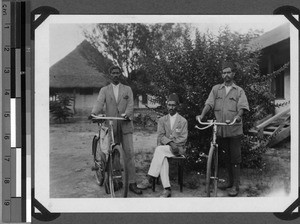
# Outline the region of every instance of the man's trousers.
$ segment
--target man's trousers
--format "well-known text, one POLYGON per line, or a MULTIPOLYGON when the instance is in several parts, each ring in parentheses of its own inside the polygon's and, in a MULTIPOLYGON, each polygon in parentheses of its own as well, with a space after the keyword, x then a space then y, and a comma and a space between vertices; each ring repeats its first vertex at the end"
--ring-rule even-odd
POLYGON ((169 174, 169 166, 168 159, 166 158, 173 157, 174 157, 173 153, 172 153, 169 145, 160 145, 162 146, 157 146, 154 153, 153 158, 151 162, 150 168, 148 172, 148 175, 155 177, 158 177, 160 174, 162 184, 164 188, 170 187, 169 174))

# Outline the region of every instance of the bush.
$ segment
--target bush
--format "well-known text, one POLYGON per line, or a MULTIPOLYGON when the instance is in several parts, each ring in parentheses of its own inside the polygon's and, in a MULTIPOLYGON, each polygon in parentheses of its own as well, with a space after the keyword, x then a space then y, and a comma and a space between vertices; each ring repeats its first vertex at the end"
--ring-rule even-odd
MULTIPOLYGON (((223 82, 221 75, 221 65, 224 60, 236 62, 236 72, 235 83, 244 89, 249 102, 250 112, 245 113, 243 118, 244 124, 244 132, 247 136, 249 129, 253 127, 254 122, 274 112, 274 95, 270 92, 271 80, 284 69, 287 68, 288 64, 272 74, 261 74, 259 64, 261 54, 259 50, 251 50, 248 45, 251 40, 259 36, 262 32, 250 30, 245 34, 233 32, 227 27, 220 28, 218 35, 214 35, 208 32, 204 33, 195 32, 188 24, 176 24, 170 23, 149 25, 151 24, 127 24, 115 25, 97 24, 91 33, 86 33, 86 37, 96 48, 101 47, 128 75, 127 81, 132 88, 135 95, 146 94, 154 96, 154 103, 159 103, 164 110, 166 106, 166 97, 171 93, 177 93, 181 99, 182 105, 179 112, 188 122, 189 134, 187 156, 187 165, 190 169, 200 171, 205 163, 199 156, 199 152, 208 152, 211 135, 211 130, 201 131, 194 129, 196 123, 195 116, 200 114, 206 100, 213 86, 223 82)), ((257 143, 257 139, 247 137, 243 144, 245 166, 259 166, 262 151, 257 150, 252 152, 250 146, 257 143)), ((139 117, 136 122, 145 125, 145 118, 139 117)), ((206 116, 211 119, 215 115, 211 112, 206 116)))
MULTIPOLYGON (((261 55, 260 50, 252 51, 247 46, 250 40, 258 36, 259 32, 250 31, 246 34, 241 34, 231 31, 226 27, 219 31, 218 35, 214 36, 209 33, 202 34, 196 33, 196 40, 191 39, 187 30, 182 32, 181 42, 176 45, 171 45, 165 48, 169 51, 163 51, 158 53, 159 56, 149 63, 146 70, 153 75, 152 82, 154 88, 153 94, 161 105, 165 107, 166 98, 169 94, 174 92, 178 94, 181 99, 182 103, 179 113, 188 120, 189 136, 187 154, 187 167, 192 170, 201 170, 205 169, 206 160, 199 157, 199 152, 208 153, 212 133, 211 130, 203 131, 199 131, 194 128, 196 124, 195 116, 200 114, 207 98, 213 86, 223 82, 221 75, 221 65, 223 60, 229 60, 236 63, 236 70, 235 83, 244 89, 248 99, 250 111, 245 113, 243 118, 244 126, 244 133, 247 134, 255 121, 274 111, 274 96, 270 91, 271 80, 281 71, 289 65, 285 65, 280 70, 271 74, 261 74, 258 63, 261 55)), ((247 167, 260 167, 261 156, 264 146, 263 144, 259 150, 252 150, 252 145, 257 144, 258 139, 246 136, 243 142, 243 165, 247 167)), ((206 117, 210 119, 214 117, 213 112, 211 111, 206 117)))
POLYGON ((259 169, 263 168, 262 159, 262 155, 266 152, 267 148, 266 146, 268 141, 268 138, 264 137, 263 139, 258 139, 258 137, 256 136, 245 135, 242 141, 242 155, 243 167, 248 168, 259 168, 259 169))
POLYGON ((138 114, 134 114, 134 119, 133 121, 135 126, 140 126, 145 128, 146 127, 152 127, 156 126, 156 120, 155 120, 148 114, 136 113, 138 114))
POLYGON ((69 118, 73 116, 73 113, 72 113, 70 108, 69 107, 71 106, 71 102, 73 101, 72 97, 69 96, 64 94, 57 94, 56 100, 52 101, 50 101, 50 112, 53 116, 55 121, 59 121, 61 123, 62 121, 66 122, 69 118))

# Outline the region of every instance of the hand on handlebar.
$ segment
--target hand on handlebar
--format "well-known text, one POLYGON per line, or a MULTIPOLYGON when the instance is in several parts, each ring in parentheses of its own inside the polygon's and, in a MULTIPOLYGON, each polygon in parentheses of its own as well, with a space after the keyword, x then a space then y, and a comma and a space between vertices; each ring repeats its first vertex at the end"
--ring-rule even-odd
POLYGON ((199 119, 201 122, 204 117, 204 116, 201 115, 197 115, 196 118, 197 121, 199 119))
POLYGON ((92 115, 91 113, 88 117, 88 120, 91 120, 93 117, 93 115, 96 115, 92 113, 92 115))
POLYGON ((122 116, 122 117, 129 121, 130 120, 131 120, 125 113, 120 115, 122 116))
POLYGON ((239 123, 241 122, 241 117, 238 115, 237 115, 233 118, 236 119, 236 122, 239 123))

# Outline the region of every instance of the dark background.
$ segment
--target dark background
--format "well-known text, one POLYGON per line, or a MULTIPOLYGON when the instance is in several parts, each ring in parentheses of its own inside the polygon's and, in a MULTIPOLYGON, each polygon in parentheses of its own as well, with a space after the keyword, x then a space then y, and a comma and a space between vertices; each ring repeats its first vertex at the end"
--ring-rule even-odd
MULTIPOLYGON (((296 7, 300 9, 300 0, 206 0, 30 0, 31 11, 41 6, 50 6, 57 9, 62 14, 193 14, 198 15, 221 14, 228 15, 232 14, 247 15, 273 15, 275 10, 282 6, 288 5, 296 7)), ((273 213, 184 213, 180 214, 176 213, 161 213, 157 214, 148 213, 144 214, 140 213, 128 214, 129 213, 118 214, 114 213, 110 214, 97 214, 61 214, 60 217, 48 223, 52 224, 61 223, 102 223, 137 223, 141 224, 175 223, 229 223, 233 224, 238 223, 298 223, 300 218, 290 221, 285 221, 278 218, 273 213)), ((33 218, 31 223, 44 223, 33 218)), ((235 205, 232 203, 233 209, 235 205)))

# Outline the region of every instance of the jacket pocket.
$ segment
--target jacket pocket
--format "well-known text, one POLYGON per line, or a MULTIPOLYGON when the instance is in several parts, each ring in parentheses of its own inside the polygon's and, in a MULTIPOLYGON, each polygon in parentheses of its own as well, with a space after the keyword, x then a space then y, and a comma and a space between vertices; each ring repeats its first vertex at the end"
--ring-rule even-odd
POLYGON ((235 112, 237 112, 237 101, 234 97, 230 97, 228 103, 227 107, 228 105, 228 111, 235 112))
POLYGON ((222 97, 217 96, 215 100, 215 105, 214 110, 217 111, 221 110, 222 108, 222 104, 223 100, 222 97))

